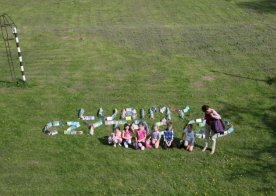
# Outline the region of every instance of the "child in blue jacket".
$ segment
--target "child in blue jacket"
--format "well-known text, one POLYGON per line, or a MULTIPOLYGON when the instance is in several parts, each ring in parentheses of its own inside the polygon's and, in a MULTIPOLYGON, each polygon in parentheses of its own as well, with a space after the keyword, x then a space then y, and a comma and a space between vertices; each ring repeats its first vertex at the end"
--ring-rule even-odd
POLYGON ((164 132, 164 149, 170 148, 174 147, 174 134, 172 122, 168 122, 167 125, 167 127, 165 131, 164 132))

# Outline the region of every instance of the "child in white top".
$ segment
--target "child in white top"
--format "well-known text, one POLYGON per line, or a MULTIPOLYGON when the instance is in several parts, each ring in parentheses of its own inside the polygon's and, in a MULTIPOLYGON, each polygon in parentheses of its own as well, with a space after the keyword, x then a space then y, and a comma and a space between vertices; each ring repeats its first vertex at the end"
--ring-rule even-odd
POLYGON ((111 144, 113 144, 115 148, 117 145, 121 146, 122 140, 122 134, 119 127, 116 127, 113 133, 112 132, 108 139, 108 143, 111 144))

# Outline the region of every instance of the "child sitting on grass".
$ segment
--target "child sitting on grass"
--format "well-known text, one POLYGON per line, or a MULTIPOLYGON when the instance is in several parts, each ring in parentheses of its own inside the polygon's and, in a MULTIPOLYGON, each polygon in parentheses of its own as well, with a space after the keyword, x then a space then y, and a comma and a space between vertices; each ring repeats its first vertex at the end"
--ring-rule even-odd
POLYGON ((192 124, 188 124, 184 129, 182 141, 181 139, 180 144, 180 148, 183 147, 187 150, 191 152, 193 150, 195 138, 194 135, 193 126, 192 124))
POLYGON ((164 149, 166 150, 168 148, 173 148, 174 146, 173 139, 174 141, 174 134, 172 122, 168 122, 167 125, 167 127, 165 131, 164 132, 164 149))
POLYGON ((157 149, 159 146, 160 141, 161 137, 160 133, 158 129, 158 126, 154 126, 153 129, 153 131, 150 138, 151 140, 151 142, 154 148, 157 149))
POLYGON ((136 132, 135 143, 135 147, 138 151, 138 149, 144 150, 145 148, 146 132, 145 128, 144 127, 143 123, 140 122, 138 126, 139 126, 139 128, 136 132))
POLYGON ((123 144, 125 148, 129 148, 128 147, 131 143, 132 133, 132 129, 131 131, 130 126, 127 122, 124 126, 124 129, 122 133, 123 144))
POLYGON ((122 135, 119 127, 116 127, 113 133, 112 132, 108 139, 108 143, 111 144, 113 144, 115 148, 117 145, 121 146, 122 140, 122 135))

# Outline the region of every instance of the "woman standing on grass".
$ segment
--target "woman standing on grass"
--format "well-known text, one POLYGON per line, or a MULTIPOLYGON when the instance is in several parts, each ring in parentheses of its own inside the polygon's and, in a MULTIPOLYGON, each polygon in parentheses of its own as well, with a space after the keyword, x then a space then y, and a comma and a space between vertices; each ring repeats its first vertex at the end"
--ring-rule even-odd
POLYGON ((216 139, 218 136, 218 134, 214 132, 211 128, 211 120, 214 119, 221 119, 221 117, 215 110, 211 108, 207 105, 203 105, 202 108, 201 108, 204 113, 204 119, 206 120, 205 129, 205 144, 203 150, 202 150, 203 152, 206 151, 210 137, 211 137, 212 143, 211 154, 214 154, 216 146, 216 139))

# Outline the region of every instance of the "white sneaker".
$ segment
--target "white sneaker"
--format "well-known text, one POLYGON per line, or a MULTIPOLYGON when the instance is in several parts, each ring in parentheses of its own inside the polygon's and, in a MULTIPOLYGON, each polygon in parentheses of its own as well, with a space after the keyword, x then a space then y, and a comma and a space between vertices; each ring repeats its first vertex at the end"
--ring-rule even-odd
POLYGON ((212 154, 214 154, 216 152, 212 150, 211 153, 212 154))
POLYGON ((116 144, 112 145, 115 147, 116 147, 116 144))
POLYGON ((142 145, 141 150, 145 150, 145 147, 143 146, 142 145))

